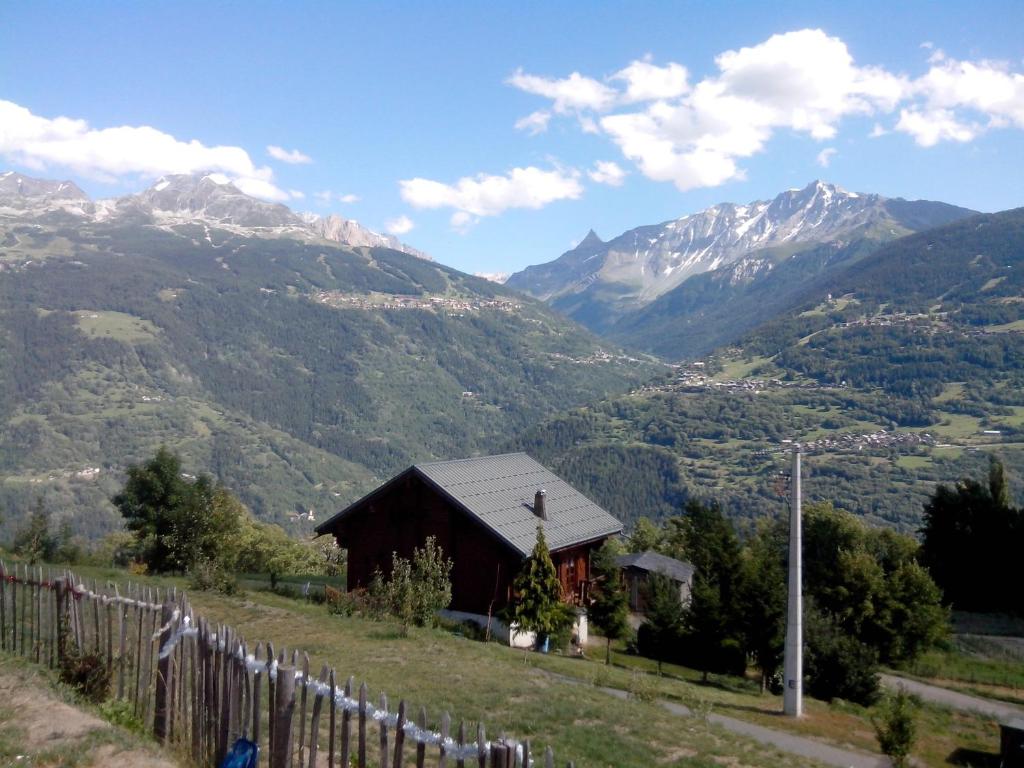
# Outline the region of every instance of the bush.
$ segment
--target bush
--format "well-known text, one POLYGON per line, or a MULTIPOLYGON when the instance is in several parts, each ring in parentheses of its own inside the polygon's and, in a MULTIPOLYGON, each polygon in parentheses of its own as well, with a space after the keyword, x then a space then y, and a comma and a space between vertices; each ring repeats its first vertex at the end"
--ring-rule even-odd
POLYGON ((888 697, 877 720, 873 719, 877 739, 882 752, 890 758, 894 768, 904 768, 908 763, 908 758, 916 737, 916 725, 915 718, 918 701, 901 687, 895 695, 888 697))
POLYGON ((826 701, 841 698, 867 706, 873 704, 878 698, 877 654, 875 650, 845 633, 828 617, 810 609, 806 614, 806 626, 805 687, 810 695, 826 701))
POLYGON ((236 577, 214 561, 208 560, 201 560, 194 565, 189 573, 191 589, 202 591, 215 591, 225 595, 233 595, 239 593, 239 587, 236 577))
POLYGON ((324 594, 328 612, 335 615, 346 616, 370 616, 372 613, 369 593, 364 589, 357 589, 347 592, 327 587, 324 594))
POLYGON ((108 697, 110 686, 110 675, 102 654, 95 652, 81 652, 77 650, 71 650, 65 654, 60 666, 59 677, 60 681, 68 685, 74 689, 90 702, 97 703, 103 702, 108 697))
POLYGON ((648 675, 639 671, 634 671, 629 683, 627 691, 630 698, 647 703, 653 702, 656 696, 654 687, 650 680, 648 675))
POLYGON ((118 700, 114 699, 100 704, 99 709, 101 716, 112 724, 140 734, 146 732, 146 727, 142 720, 134 713, 132 705, 126 700, 118 700))
POLYGON ((428 537, 423 548, 414 548, 412 561, 393 553, 391 573, 386 577, 379 571, 375 572, 369 591, 369 611, 376 617, 387 615, 399 619, 403 634, 407 636, 409 625, 426 626, 435 624, 437 612, 447 607, 451 600, 451 584, 449 578, 452 560, 444 558, 442 550, 436 544, 434 537, 428 537))

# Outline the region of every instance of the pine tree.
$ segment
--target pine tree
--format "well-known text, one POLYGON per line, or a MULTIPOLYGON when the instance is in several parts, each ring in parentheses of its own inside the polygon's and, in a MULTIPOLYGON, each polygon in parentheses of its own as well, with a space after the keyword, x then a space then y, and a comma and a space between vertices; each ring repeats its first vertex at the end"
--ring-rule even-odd
POLYGON ((531 554, 524 562, 513 582, 514 598, 507 612, 509 623, 517 625, 518 631, 535 632, 538 646, 548 637, 566 626, 572 619, 571 611, 561 602, 561 586, 545 540, 542 526, 538 525, 536 544, 531 554))
POLYGON ((628 617, 628 597, 622 583, 620 569, 615 560, 616 549, 609 540, 595 552, 591 562, 591 574, 595 585, 591 593, 591 603, 588 610, 588 617, 597 630, 606 637, 606 665, 610 663, 610 650, 612 641, 624 637, 629 630, 628 617))
POLYGON ((658 665, 658 674, 662 675, 662 662, 677 655, 683 628, 683 607, 680 600, 679 585, 667 576, 657 572, 653 572, 648 575, 645 585, 645 623, 641 626, 638 639, 643 655, 653 655, 658 665))

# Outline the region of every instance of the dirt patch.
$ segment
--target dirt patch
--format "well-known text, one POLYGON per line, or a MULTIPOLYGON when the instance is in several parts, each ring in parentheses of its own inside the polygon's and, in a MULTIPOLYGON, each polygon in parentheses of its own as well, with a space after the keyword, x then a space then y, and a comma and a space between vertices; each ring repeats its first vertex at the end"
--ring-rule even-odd
MULTIPOLYGON (((15 764, 39 768, 69 764, 110 768, 176 768, 178 764, 160 754, 158 748, 138 745, 135 738, 123 733, 100 718, 61 701, 44 680, 33 672, 0 659, 0 752, 14 752, 9 757, 17 760, 15 764)), ((9 755, 0 753, 0 764, 9 755)))

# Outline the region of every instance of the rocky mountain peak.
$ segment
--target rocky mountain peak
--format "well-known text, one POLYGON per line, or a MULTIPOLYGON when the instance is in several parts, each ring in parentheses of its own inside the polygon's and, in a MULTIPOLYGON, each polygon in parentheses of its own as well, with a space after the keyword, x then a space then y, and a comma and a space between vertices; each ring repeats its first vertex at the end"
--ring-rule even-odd
POLYGON ((788 190, 770 199, 741 204, 725 202, 665 223, 636 227, 604 243, 590 233, 580 245, 551 262, 530 267, 511 276, 506 284, 550 302, 598 331, 617 314, 641 307, 699 274, 725 268, 758 251, 795 253, 814 244, 838 242, 870 230, 886 237, 919 229, 933 219, 940 223, 963 211, 940 203, 895 203, 875 194, 858 194, 818 179, 801 188, 788 190))

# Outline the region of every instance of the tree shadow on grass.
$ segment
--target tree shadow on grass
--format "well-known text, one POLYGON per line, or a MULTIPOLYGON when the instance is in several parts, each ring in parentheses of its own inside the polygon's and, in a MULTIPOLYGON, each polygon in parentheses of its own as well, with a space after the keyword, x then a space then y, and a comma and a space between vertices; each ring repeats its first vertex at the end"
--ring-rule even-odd
POLYGON ((973 768, 999 768, 1000 764, 1000 755, 971 749, 961 748, 957 748, 945 759, 948 764, 973 768))

